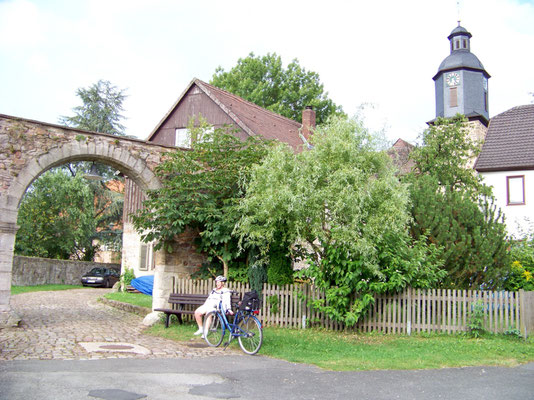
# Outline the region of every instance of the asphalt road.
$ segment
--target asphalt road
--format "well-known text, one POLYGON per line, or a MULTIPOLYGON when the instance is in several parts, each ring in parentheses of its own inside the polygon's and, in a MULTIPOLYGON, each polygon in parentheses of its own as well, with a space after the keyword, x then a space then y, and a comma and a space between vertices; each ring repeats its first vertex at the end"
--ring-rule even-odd
POLYGON ((458 368, 435 370, 345 372, 325 371, 313 366, 289 363, 262 356, 248 356, 244 355, 187 359, 134 359, 5 361, 0 363, 0 399, 18 400, 39 399, 71 400, 80 399, 104 399, 108 400, 159 399, 274 399, 449 399, 519 400, 534 399, 534 363, 512 368, 482 367, 458 368))

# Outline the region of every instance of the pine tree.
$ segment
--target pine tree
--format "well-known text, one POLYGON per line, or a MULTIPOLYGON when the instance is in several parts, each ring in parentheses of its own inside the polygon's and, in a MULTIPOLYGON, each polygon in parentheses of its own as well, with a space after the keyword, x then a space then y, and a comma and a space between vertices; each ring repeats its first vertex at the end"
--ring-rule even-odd
POLYGON ((495 206, 490 188, 485 185, 473 169, 469 167, 471 158, 476 157, 481 145, 469 139, 465 118, 457 117, 451 120, 439 119, 423 133, 423 145, 415 149, 411 156, 415 163, 414 171, 406 178, 411 184, 412 215, 413 219, 411 230, 412 236, 417 239, 426 236, 429 242, 443 248, 442 260, 448 273, 442 283, 443 287, 459 288, 498 288, 509 265, 507 246, 507 236, 502 213, 495 206))

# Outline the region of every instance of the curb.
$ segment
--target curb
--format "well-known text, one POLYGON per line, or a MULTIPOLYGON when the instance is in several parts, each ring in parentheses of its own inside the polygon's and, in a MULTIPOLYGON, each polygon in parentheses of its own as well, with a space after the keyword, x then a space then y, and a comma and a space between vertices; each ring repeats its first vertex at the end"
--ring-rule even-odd
POLYGON ((139 316, 144 317, 153 311, 148 308, 130 304, 126 303, 119 302, 114 300, 108 299, 104 297, 100 297, 98 301, 109 306, 128 312, 139 315, 139 316))

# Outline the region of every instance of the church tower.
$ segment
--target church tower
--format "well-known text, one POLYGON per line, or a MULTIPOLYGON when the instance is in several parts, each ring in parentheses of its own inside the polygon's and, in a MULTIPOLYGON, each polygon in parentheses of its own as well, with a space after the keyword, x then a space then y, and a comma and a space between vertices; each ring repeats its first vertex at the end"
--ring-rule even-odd
POLYGON ((488 80, 490 76, 476 56, 470 51, 471 47, 470 42, 472 36, 458 21, 458 25, 448 37, 450 44, 450 55, 445 58, 440 65, 437 74, 432 78, 435 82, 436 110, 436 117, 452 117, 459 113, 464 115, 471 121, 479 121, 486 126, 489 120, 488 101, 488 80))

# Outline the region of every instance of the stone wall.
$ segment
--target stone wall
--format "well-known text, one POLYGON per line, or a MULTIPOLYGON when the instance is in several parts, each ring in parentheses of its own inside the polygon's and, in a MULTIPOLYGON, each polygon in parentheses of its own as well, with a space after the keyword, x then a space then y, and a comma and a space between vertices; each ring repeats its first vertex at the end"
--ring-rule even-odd
POLYGON ((11 284, 14 286, 29 286, 45 284, 60 284, 81 285, 80 279, 83 274, 89 271, 94 267, 100 267, 113 268, 120 272, 121 264, 106 264, 102 263, 78 261, 49 259, 33 257, 13 256, 12 280, 11 284))

